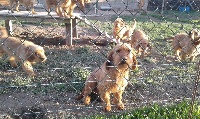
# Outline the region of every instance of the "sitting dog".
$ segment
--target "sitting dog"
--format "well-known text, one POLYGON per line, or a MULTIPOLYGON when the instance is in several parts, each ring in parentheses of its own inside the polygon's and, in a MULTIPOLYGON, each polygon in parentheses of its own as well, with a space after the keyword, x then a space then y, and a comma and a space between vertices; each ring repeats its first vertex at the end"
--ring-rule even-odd
POLYGON ((22 41, 14 37, 1 37, 3 36, 7 36, 3 34, 5 33, 6 35, 6 29, 2 28, 0 28, 1 30, 0 47, 0 56, 2 56, 6 53, 8 56, 8 58, 12 67, 18 67, 17 62, 21 62, 22 63, 22 67, 25 72, 31 76, 35 76, 36 74, 34 73, 32 65, 36 63, 43 62, 45 62, 47 58, 44 51, 43 47, 40 46, 33 43, 34 42, 26 41, 22 41))
POLYGON ((110 52, 107 58, 108 58, 107 61, 102 64, 102 66, 94 70, 91 74, 86 81, 86 82, 81 94, 79 95, 77 99, 79 99, 83 98, 84 100, 85 105, 89 105, 91 99, 90 95, 92 92, 97 94, 101 96, 100 97, 104 104, 104 111, 111 111, 110 95, 113 94, 114 98, 113 100, 116 105, 118 109, 124 109, 124 105, 122 102, 122 95, 124 91, 126 86, 128 85, 129 73, 130 68, 134 69, 135 70, 137 66, 137 62, 135 54, 132 48, 129 44, 125 43, 124 44, 120 43, 115 46, 110 52))
POLYGON ((55 10, 58 16, 62 17, 64 16, 66 18, 70 17, 74 17, 73 13, 74 9, 78 3, 79 5, 80 3, 81 9, 84 9, 85 7, 85 3, 91 2, 89 1, 91 0, 46 0, 47 10, 48 8, 48 14, 50 14, 50 11, 52 7, 55 7, 55 10))
POLYGON ((16 4, 16 11, 19 12, 19 8, 20 4, 24 5, 28 11, 29 10, 31 9, 32 10, 32 14, 36 14, 35 9, 34 11, 35 0, 9 0, 11 9, 11 12, 14 13, 14 10, 13 9, 16 4))
POLYGON ((131 37, 131 41, 130 42, 132 47, 136 50, 138 55, 140 55, 143 59, 144 57, 144 56, 147 52, 148 49, 151 49, 150 43, 148 41, 148 36, 144 33, 145 32, 141 30, 137 30, 135 31, 134 31, 131 37))
POLYGON ((175 52, 176 58, 180 60, 186 60, 187 56, 190 60, 190 61, 194 61, 195 57, 200 54, 200 32, 198 30, 194 29, 190 31, 189 34, 184 33, 180 33, 172 37, 167 38, 167 39, 171 39, 172 41, 172 45, 175 52))
POLYGON ((122 40, 127 40, 129 41, 134 30, 136 26, 136 21, 135 18, 133 22, 134 22, 132 26, 130 28, 127 24, 126 26, 125 23, 123 19, 121 18, 117 18, 114 22, 114 26, 112 32, 114 38, 116 39, 117 43, 118 43, 122 40))

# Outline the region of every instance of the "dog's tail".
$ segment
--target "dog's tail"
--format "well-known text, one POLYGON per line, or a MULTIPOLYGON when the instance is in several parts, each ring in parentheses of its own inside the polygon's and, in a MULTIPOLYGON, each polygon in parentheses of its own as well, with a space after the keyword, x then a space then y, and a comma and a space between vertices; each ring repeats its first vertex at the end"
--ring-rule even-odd
POLYGON ((7 31, 5 27, 0 27, 0 38, 7 37, 8 37, 8 35, 7 31))
POLYGON ((167 41, 173 41, 175 37, 176 36, 171 36, 164 39, 167 41))
POLYGON ((133 21, 132 30, 134 31, 136 27, 137 22, 136 22, 135 18, 133 21))
POLYGON ((82 91, 75 99, 76 100, 81 100, 84 96, 84 87, 82 91))

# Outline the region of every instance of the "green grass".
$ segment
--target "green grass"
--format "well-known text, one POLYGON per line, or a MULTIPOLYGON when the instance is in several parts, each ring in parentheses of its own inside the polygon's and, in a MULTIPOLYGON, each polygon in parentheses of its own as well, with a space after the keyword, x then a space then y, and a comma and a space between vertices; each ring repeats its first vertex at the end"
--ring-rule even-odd
MULTIPOLYGON (((106 116, 104 115, 97 115, 89 117, 89 118, 87 116, 87 119, 184 119, 188 119, 190 112, 191 107, 189 103, 185 101, 177 104, 165 106, 161 106, 157 104, 156 104, 149 106, 144 106, 146 107, 136 109, 129 112, 127 112, 120 114, 106 116)), ((200 107, 196 105, 195 106, 192 116, 194 118, 192 119, 196 119, 200 118, 200 107)))

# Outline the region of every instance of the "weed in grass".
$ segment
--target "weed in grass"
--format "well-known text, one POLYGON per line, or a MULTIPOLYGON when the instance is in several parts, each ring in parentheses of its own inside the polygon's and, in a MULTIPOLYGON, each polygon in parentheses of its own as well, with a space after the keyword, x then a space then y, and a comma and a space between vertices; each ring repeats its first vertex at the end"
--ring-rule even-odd
POLYGON ((80 68, 75 68, 73 69, 69 72, 67 72, 66 76, 77 79, 85 81, 89 75, 90 73, 91 72, 86 69, 80 68))
POLYGON ((90 52, 90 47, 82 47, 76 50, 76 54, 79 54, 86 53, 86 54, 90 52))
POLYGON ((5 70, 11 68, 10 63, 7 61, 0 59, 0 68, 1 70, 5 70))
POLYGON ((19 76, 14 79, 16 80, 12 80, 12 84, 11 85, 19 86, 23 86, 30 85, 32 82, 32 78, 28 78, 20 77, 19 76))

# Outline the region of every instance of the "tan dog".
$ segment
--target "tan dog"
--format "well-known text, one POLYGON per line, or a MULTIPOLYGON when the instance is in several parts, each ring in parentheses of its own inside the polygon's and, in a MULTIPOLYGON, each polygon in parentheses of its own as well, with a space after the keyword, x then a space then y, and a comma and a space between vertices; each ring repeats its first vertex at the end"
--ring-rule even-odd
POLYGON ((200 32, 198 30, 194 29, 195 30, 192 30, 189 34, 183 33, 178 34, 172 37, 166 39, 172 39, 172 45, 176 55, 177 59, 182 60, 186 60, 187 57, 189 57, 190 61, 194 61, 195 57, 200 54, 200 32))
POLYGON ((46 0, 47 10, 48 8, 48 14, 50 14, 50 11, 52 7, 55 7, 55 10, 58 16, 62 17, 64 16, 66 18, 70 17, 74 17, 73 13, 74 9, 77 5, 78 4, 82 5, 81 6, 81 9, 84 9, 85 7, 85 3, 87 3, 91 1, 89 0, 46 0))
MULTIPOLYGON (((32 65, 36 63, 43 62, 45 62, 47 58, 44 51, 43 47, 40 46, 33 43, 34 42, 26 41, 22 41, 14 37, 1 37, 0 40, 0 50, 1 56, 6 53, 8 56, 8 58, 12 67, 17 67, 17 62, 21 62, 22 63, 22 67, 25 72, 31 76, 35 76, 36 74, 34 73, 32 65)), ((1 28, 1 35, 3 32, 6 33, 6 29, 1 28)), ((6 36, 5 34, 4 36, 6 36)))
POLYGON ((81 99, 83 96, 85 105, 89 105, 89 104, 91 100, 90 94, 93 92, 99 94, 101 99, 104 103, 104 110, 106 111, 111 111, 110 94, 114 94, 114 100, 113 100, 119 110, 124 108, 124 104, 122 102, 122 95, 124 91, 126 86, 128 85, 129 73, 130 68, 134 69, 135 70, 137 66, 137 62, 134 51, 132 49, 130 45, 126 43, 122 44, 121 43, 117 45, 110 51, 110 52, 108 56, 108 61, 104 62, 102 66, 94 70, 91 74, 86 81, 86 82, 81 95, 79 95, 77 99, 81 99))
POLYGON ((117 41, 118 44, 121 40, 125 40, 129 41, 134 30, 136 26, 136 21, 134 18, 133 24, 130 28, 127 24, 126 26, 125 23, 123 19, 121 18, 117 18, 114 22, 114 26, 112 32, 113 36, 117 41))
POLYGON ((148 36, 143 32, 145 31, 140 30, 136 30, 132 35, 131 40, 130 42, 132 47, 136 50, 138 55, 141 55, 142 59, 143 58, 145 54, 146 54, 148 49, 152 49, 151 48, 150 44, 148 40, 148 36))
POLYGON ((13 9, 16 4, 16 11, 19 12, 19 8, 20 4, 24 5, 28 11, 29 10, 31 9, 32 10, 32 14, 36 14, 35 9, 34 11, 35 0, 10 0, 10 5, 12 13, 14 13, 14 10, 13 9))

